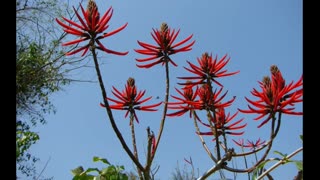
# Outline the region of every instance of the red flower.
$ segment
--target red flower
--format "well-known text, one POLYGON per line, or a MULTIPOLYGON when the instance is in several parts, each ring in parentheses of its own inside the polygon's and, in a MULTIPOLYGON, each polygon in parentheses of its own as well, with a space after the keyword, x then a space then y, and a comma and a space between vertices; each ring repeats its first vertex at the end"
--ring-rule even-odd
MULTIPOLYGON (((184 98, 180 98, 176 96, 170 96, 180 101, 178 102, 168 102, 168 109, 179 109, 181 110, 173 113, 167 114, 167 116, 180 116, 192 109, 199 110, 207 110, 214 111, 214 109, 218 108, 222 108, 230 106, 235 99, 235 97, 228 101, 223 103, 221 103, 224 97, 226 96, 227 92, 220 96, 221 92, 222 92, 222 88, 218 91, 211 92, 208 85, 206 84, 205 84, 201 87, 196 89, 195 94, 193 91, 192 86, 188 81, 183 89, 184 91, 183 93, 179 90, 176 87, 176 91, 184 98), (199 100, 195 100, 198 96, 199 100)), ((190 118, 191 116, 191 111, 190 113, 190 118)))
POLYGON ((170 55, 175 54, 179 52, 189 51, 191 50, 191 46, 196 42, 194 41, 193 41, 189 44, 183 47, 178 48, 178 46, 180 46, 185 43, 191 39, 193 35, 191 35, 185 39, 177 43, 173 44, 178 35, 180 31, 180 28, 176 33, 174 29, 170 29, 166 23, 162 23, 160 30, 154 29, 153 28, 153 33, 151 33, 152 37, 156 41, 157 45, 153 45, 145 43, 138 41, 138 44, 144 48, 142 49, 135 50, 136 52, 141 54, 151 56, 149 57, 140 59, 136 59, 136 61, 141 62, 145 62, 155 60, 157 61, 148 64, 142 65, 137 65, 137 67, 142 68, 149 68, 157 64, 163 63, 161 64, 163 65, 168 62, 172 63, 175 67, 177 64, 173 62, 169 56, 170 55))
POLYGON ((251 100, 246 97, 246 99, 251 105, 256 107, 256 109, 248 105, 249 110, 239 110, 240 112, 247 113, 255 113, 260 115, 253 120, 258 120, 266 116, 268 117, 257 127, 259 128, 269 121, 270 119, 274 118, 276 113, 279 112, 287 114, 298 115, 303 115, 303 112, 295 112, 293 107, 286 107, 289 106, 293 106, 297 103, 302 102, 303 91, 302 86, 303 84, 302 80, 302 76, 296 83, 291 82, 290 84, 286 85, 281 73, 277 66, 273 65, 271 68, 271 75, 272 73, 271 81, 269 77, 264 77, 263 81, 259 83, 262 90, 260 92, 254 88, 251 92, 252 95, 258 98, 258 100, 254 101, 251 100), (302 87, 300 89, 296 90, 295 89, 302 87), (296 91, 292 92, 294 90, 296 91))
POLYGON ((222 108, 230 106, 235 99, 235 96, 230 100, 226 102, 222 103, 221 103, 223 99, 226 95, 228 91, 227 91, 222 95, 220 96, 221 93, 223 88, 220 88, 220 90, 216 90, 213 92, 210 91, 210 87, 206 84, 205 84, 200 88, 198 89, 197 94, 199 96, 199 100, 191 103, 195 108, 200 110, 205 109, 213 111, 217 108, 222 108))
MULTIPOLYGON (((244 125, 237 125, 240 123, 245 119, 243 118, 229 125, 226 125, 232 120, 233 120, 238 113, 237 111, 234 115, 230 116, 230 112, 226 117, 225 110, 223 107, 216 109, 216 118, 212 117, 211 120, 216 126, 217 128, 218 133, 219 137, 222 133, 223 134, 237 135, 241 135, 245 132, 232 132, 232 130, 236 130, 244 128, 247 124, 246 122, 244 125)), ((200 135, 214 135, 214 134, 211 129, 211 131, 207 132, 200 132, 200 135)), ((204 126, 209 127, 211 126, 208 124, 203 123, 204 126)))
MULTIPOLYGON (((199 62, 199 67, 188 61, 187 61, 191 68, 188 68, 184 67, 186 70, 196 75, 197 76, 189 77, 178 77, 179 79, 190 80, 198 80, 198 81, 190 83, 191 84, 195 85, 200 84, 205 84, 211 81, 215 82, 217 84, 222 87, 222 86, 217 80, 216 82, 216 78, 227 76, 230 76, 239 73, 240 71, 229 73, 227 73, 227 70, 222 70, 229 61, 230 57, 226 59, 227 55, 223 56, 218 62, 217 59, 217 55, 213 61, 212 55, 211 53, 210 57, 208 53, 204 53, 201 58, 197 58, 198 64, 199 62)), ((183 85, 186 83, 177 83, 183 85)))
POLYGON ((251 141, 247 140, 247 144, 244 144, 244 143, 243 139, 240 139, 239 142, 238 142, 234 140, 233 140, 238 146, 243 147, 250 148, 254 150, 258 148, 263 145, 266 141, 261 141, 260 137, 256 142, 251 141))
POLYGON ((155 136, 153 134, 152 139, 152 149, 151 154, 154 155, 156 146, 157 146, 157 144, 155 136))
MULTIPOLYGON (((153 97, 149 97, 143 100, 140 99, 145 95, 145 90, 143 91, 139 91, 137 94, 137 88, 136 90, 135 82, 133 78, 129 78, 126 85, 125 86, 125 90, 121 92, 114 87, 113 88, 112 94, 118 98, 118 100, 112 99, 113 98, 108 98, 106 99, 113 102, 117 104, 111 105, 110 106, 111 109, 120 110, 127 110, 125 117, 127 117, 130 111, 131 115, 133 115, 138 124, 139 123, 135 110, 150 111, 158 111, 155 109, 151 109, 158 106, 163 102, 161 102, 156 104, 144 106, 140 105, 151 99, 153 97)), ((105 107, 105 105, 101 103, 99 104, 103 107, 105 107)))
POLYGON ((234 142, 236 144, 241 147, 242 147, 246 146, 244 144, 244 139, 243 138, 239 139, 238 141, 236 141, 233 139, 232 139, 234 142))
POLYGON ((125 55, 129 52, 119 52, 108 49, 99 41, 102 39, 117 33, 122 30, 127 26, 127 23, 119 28, 113 31, 106 33, 102 33, 109 27, 108 23, 112 16, 113 10, 111 6, 100 19, 100 15, 98 11, 98 8, 94 0, 89 0, 88 5, 85 11, 80 3, 81 10, 84 17, 82 19, 77 11, 73 6, 74 12, 75 10, 76 15, 80 22, 79 24, 64 17, 62 17, 65 21, 71 24, 70 26, 62 22, 56 18, 57 23, 63 27, 65 32, 76 36, 81 37, 79 39, 70 41, 62 44, 63 46, 67 46, 77 44, 84 41, 89 40, 87 44, 73 51, 66 53, 66 55, 72 55, 77 53, 83 50, 82 56, 84 56, 90 48, 96 48, 105 52, 118 55, 125 55), (97 46, 93 45, 97 42, 97 46))
MULTIPOLYGON (((177 100, 180 102, 168 102, 168 109, 182 109, 178 111, 173 113, 167 114, 167 116, 171 117, 176 116, 180 116, 192 109, 193 109, 193 107, 190 103, 195 101, 196 97, 197 97, 197 93, 194 93, 193 88, 188 85, 187 85, 183 88, 183 92, 182 93, 179 89, 175 88, 176 90, 183 98, 182 98, 172 95, 170 96, 177 100)), ((190 118, 192 117, 191 110, 190 112, 190 118)), ((197 89, 194 91, 197 92, 198 90, 198 86, 197 89)))

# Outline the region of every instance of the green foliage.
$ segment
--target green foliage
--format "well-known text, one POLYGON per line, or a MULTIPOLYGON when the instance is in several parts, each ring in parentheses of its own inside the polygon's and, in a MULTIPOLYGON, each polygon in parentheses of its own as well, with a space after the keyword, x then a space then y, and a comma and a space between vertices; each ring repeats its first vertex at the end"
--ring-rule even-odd
POLYGON ((59 71, 50 64, 48 59, 45 55, 42 49, 38 44, 32 43, 28 48, 24 49, 19 49, 17 56, 16 63, 16 106, 17 114, 20 118, 23 114, 25 118, 27 114, 28 115, 33 125, 36 125, 38 121, 43 124, 45 121, 43 115, 55 111, 54 107, 49 100, 49 96, 60 89, 60 85, 64 85, 67 81, 63 81, 63 76, 56 71, 59 71))
MULTIPOLYGON (((303 161, 294 160, 288 159, 287 154, 282 153, 278 151, 274 151, 274 153, 279 155, 282 157, 280 158, 275 158, 271 160, 268 160, 264 161, 258 165, 252 173, 252 178, 253 180, 257 179, 258 176, 262 174, 263 171, 265 171, 265 168, 264 168, 267 163, 274 161, 279 162, 277 161, 281 161, 282 166, 283 165, 289 163, 295 163, 297 168, 299 172, 302 172, 303 170, 303 161)), ((302 136, 301 134, 300 138, 302 136)))
POLYGON ((303 170, 303 161, 294 161, 298 170, 301 171, 303 170))
POLYGON ((17 169, 27 176, 31 176, 35 174, 35 169, 34 165, 38 160, 39 159, 31 155, 28 151, 31 145, 36 143, 39 139, 39 135, 37 133, 30 131, 29 126, 26 124, 20 121, 16 123, 16 155, 17 169))
POLYGON ((35 165, 38 159, 32 155, 29 148, 39 140, 39 136, 37 132, 33 132, 31 128, 37 125, 46 123, 45 115, 49 113, 55 113, 55 109, 50 100, 50 95, 62 89, 62 86, 67 85, 70 81, 65 76, 66 71, 62 68, 65 64, 64 57, 60 46, 61 40, 64 36, 62 31, 58 29, 54 22, 54 18, 61 14, 61 5, 58 0, 17 0, 16 3, 16 154, 17 170, 27 176, 36 176, 35 165))
POLYGON ((55 112, 54 107, 50 101, 49 96, 55 92, 61 90, 62 86, 67 84, 70 82, 65 76, 65 71, 62 67, 66 64, 64 61, 64 57, 60 46, 61 40, 64 36, 62 31, 58 29, 54 22, 54 17, 55 17, 61 14, 61 10, 60 5, 57 0, 18 0, 16 3, 16 83, 16 113, 18 121, 31 122, 34 127, 39 122, 44 125, 45 121, 44 114, 55 112))
MULTIPOLYGON (((303 161, 301 160, 293 160, 287 159, 287 154, 284 154, 277 151, 275 151, 275 153, 280 155, 281 157, 282 155, 283 160, 282 158, 283 163, 281 164, 291 163, 295 163, 296 166, 299 172, 301 171, 302 173, 303 169, 303 161)), ((300 135, 300 136, 302 140, 302 135, 300 135)))
POLYGON ((89 168, 86 170, 84 170, 82 166, 79 166, 71 171, 73 175, 74 175, 73 180, 128 180, 128 176, 124 172, 124 166, 117 166, 110 164, 108 160, 104 158, 94 157, 93 158, 93 162, 99 162, 99 161, 107 165, 106 167, 101 169, 101 170, 97 168, 89 168), (93 174, 90 173, 95 173, 93 174))
POLYGON ((33 132, 30 131, 28 126, 25 124, 19 121, 16 125, 16 158, 19 163, 21 161, 21 157, 25 156, 26 152, 30 147, 31 145, 36 143, 39 139, 39 135, 37 133, 33 132))

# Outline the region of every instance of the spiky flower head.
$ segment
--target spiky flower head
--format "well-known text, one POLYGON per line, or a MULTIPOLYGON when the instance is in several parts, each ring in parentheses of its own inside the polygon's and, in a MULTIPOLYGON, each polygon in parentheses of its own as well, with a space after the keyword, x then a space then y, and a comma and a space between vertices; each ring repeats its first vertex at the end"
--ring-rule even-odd
POLYGON ((129 77, 127 81, 127 84, 132 87, 135 86, 135 79, 131 77, 129 77))

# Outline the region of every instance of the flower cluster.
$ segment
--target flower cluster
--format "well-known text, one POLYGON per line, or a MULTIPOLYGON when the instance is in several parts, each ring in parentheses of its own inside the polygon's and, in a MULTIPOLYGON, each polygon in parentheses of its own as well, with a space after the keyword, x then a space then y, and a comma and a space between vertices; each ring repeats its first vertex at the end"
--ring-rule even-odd
MULTIPOLYGON (((127 110, 127 111, 125 115, 126 118, 130 112, 134 117, 138 124, 139 122, 138 118, 135 112, 135 110, 148 111, 157 111, 156 109, 152 109, 160 105, 162 102, 156 104, 143 106, 140 105, 151 99, 153 97, 149 97, 145 99, 141 100, 144 95, 146 91, 141 91, 137 92, 137 89, 135 85, 135 80, 132 78, 128 78, 126 86, 125 84, 125 89, 121 92, 114 87, 112 93, 118 100, 112 98, 108 98, 106 99, 113 102, 117 104, 110 105, 110 108, 116 110, 127 110)), ((102 103, 99 104, 103 107, 105 107, 106 106, 102 103)))
MULTIPOLYGON (((217 109, 215 113, 215 117, 211 117, 210 119, 216 126, 218 134, 218 136, 224 134, 237 135, 241 135, 245 132, 244 131, 240 132, 233 132, 230 130, 238 130, 243 128, 246 127, 247 123, 246 123, 242 125, 237 125, 240 123, 245 119, 243 118, 229 125, 227 125, 230 121, 234 119, 238 113, 237 111, 234 115, 230 116, 230 114, 229 112, 226 116, 225 111, 225 110, 222 106, 222 108, 217 108, 217 109)), ((205 132, 201 132, 198 134, 203 135, 214 135, 214 133, 211 129, 211 131, 205 132)), ((212 127, 208 124, 202 124, 205 126, 210 128, 212 127)))
POLYGON ((252 106, 248 104, 249 110, 243 110, 239 109, 240 112, 245 113, 252 113, 260 115, 253 120, 258 120, 266 116, 266 119, 257 127, 259 128, 265 124, 270 120, 275 117, 276 112, 294 115, 303 115, 303 112, 296 112, 294 107, 287 107, 292 106, 297 103, 302 102, 303 91, 302 87, 303 83, 302 81, 302 77, 295 83, 292 81, 290 84, 286 85, 283 77, 280 71, 276 65, 272 65, 270 69, 271 73, 271 79, 267 76, 263 78, 262 82, 259 82, 261 90, 260 92, 254 88, 251 94, 259 99, 255 101, 251 100, 246 97, 246 99, 252 106), (255 108, 251 107, 254 106, 255 108))
POLYGON ((252 141, 247 140, 247 143, 245 144, 243 139, 238 139, 240 140, 236 141, 233 139, 233 142, 237 145, 241 147, 250 148, 252 150, 254 150, 262 146, 266 141, 261 141, 260 137, 259 139, 254 142, 252 141))
POLYGON ((180 46, 185 43, 191 39, 193 35, 191 35, 183 40, 179 42, 174 44, 174 42, 176 39, 180 31, 181 30, 175 31, 175 29, 171 29, 166 23, 162 23, 160 30, 156 29, 153 29, 153 33, 151 33, 152 37, 156 41, 157 45, 154 45, 138 41, 138 44, 144 48, 142 49, 135 49, 136 52, 144 55, 148 55, 150 57, 140 59, 136 59, 136 61, 141 62, 145 62, 155 60, 155 62, 143 65, 137 65, 137 67, 142 68, 149 68, 153 66, 161 63, 163 65, 168 62, 172 63, 175 67, 177 64, 173 62, 169 55, 175 54, 180 52, 189 51, 191 50, 191 46, 196 42, 194 41, 182 47, 178 48, 180 46))
POLYGON ((56 18, 57 23, 63 27, 65 32, 77 36, 81 38, 74 40, 62 44, 63 46, 67 46, 77 44, 89 40, 89 42, 85 45, 70 52, 67 52, 66 55, 72 55, 82 51, 84 52, 80 56, 84 56, 90 48, 96 48, 107 53, 118 55, 125 55, 129 52, 120 52, 111 50, 105 47, 100 41, 102 39, 110 36, 115 34, 124 29, 127 25, 127 23, 117 29, 110 32, 103 32, 109 27, 108 23, 111 18, 113 14, 113 10, 111 6, 100 19, 98 8, 94 0, 89 0, 86 11, 80 3, 80 7, 84 18, 81 17, 77 10, 73 7, 76 15, 80 23, 80 24, 77 23, 64 17, 61 17, 66 21, 72 25, 68 25, 56 18), (97 46, 94 44, 97 43, 97 46))
MULTIPOLYGON (((180 77, 178 78, 188 80, 184 83, 178 83, 185 86, 180 90, 176 88, 176 91, 183 97, 179 97, 171 95, 175 100, 178 100, 178 102, 168 102, 168 109, 179 110, 172 113, 168 113, 167 116, 172 117, 176 116, 180 116, 189 111, 190 113, 190 119, 192 116, 192 112, 199 110, 205 110, 215 114, 208 117, 210 122, 214 123, 219 135, 224 134, 241 135, 245 132, 232 132, 232 130, 236 130, 244 128, 247 124, 241 125, 237 125, 243 121, 243 119, 237 121, 231 124, 230 123, 238 113, 238 112, 231 116, 230 117, 230 113, 226 115, 225 112, 225 108, 231 105, 234 102, 235 98, 234 96, 230 101, 222 102, 227 93, 228 92, 222 93, 223 88, 221 84, 214 79, 216 78, 233 75, 239 72, 226 73, 226 70, 222 70, 226 65, 229 62, 230 58, 226 59, 226 54, 222 59, 217 62, 217 57, 213 61, 212 54, 204 53, 200 59, 198 58, 199 67, 189 62, 188 62, 191 68, 184 68, 197 76, 191 77, 180 77), (217 83, 221 88, 212 91, 211 81, 217 83), (195 91, 193 91, 193 87, 197 87, 195 91), (197 80, 196 82, 192 82, 191 80, 197 80), (226 125, 229 123, 231 125, 226 125), (201 85, 200 87, 197 85, 201 85)), ((209 124, 205 123, 194 113, 196 119, 203 125, 207 127, 211 128, 211 131, 207 132, 199 132, 200 135, 214 135, 213 127, 209 124)))
MULTIPOLYGON (((178 77, 179 79, 190 80, 199 80, 195 82, 188 82, 188 84, 196 85, 201 84, 206 84, 212 81, 222 87, 222 83, 221 85, 216 79, 221 77, 230 76, 238 73, 241 71, 232 72, 227 74, 227 70, 222 70, 230 60, 230 56, 229 58, 227 58, 227 54, 220 59, 218 62, 217 57, 217 55, 214 60, 211 54, 206 53, 202 54, 201 58, 197 58, 197 60, 199 64, 199 67, 194 64, 188 61, 186 62, 189 64, 190 68, 184 67, 186 70, 196 75, 197 76, 185 77, 178 77)), ((185 85, 185 83, 178 83, 181 85, 185 85)))

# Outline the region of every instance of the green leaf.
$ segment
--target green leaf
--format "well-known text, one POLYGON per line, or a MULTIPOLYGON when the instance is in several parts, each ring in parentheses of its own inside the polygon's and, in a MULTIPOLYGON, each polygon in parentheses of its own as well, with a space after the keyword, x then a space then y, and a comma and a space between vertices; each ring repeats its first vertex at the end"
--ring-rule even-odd
POLYGON ((100 158, 95 156, 94 158, 93 156, 93 162, 101 161, 102 162, 106 164, 110 165, 110 164, 107 159, 103 158, 100 158))
POLYGON ((92 180, 96 177, 92 175, 88 175, 84 173, 83 173, 79 175, 75 175, 72 180, 92 180))
POLYGON ((109 168, 105 168, 103 169, 102 169, 100 174, 104 176, 108 174, 109 170, 109 168))
POLYGON ((128 180, 129 179, 127 175, 125 174, 121 174, 120 177, 121 180, 128 180))
POLYGON ((74 176, 80 175, 84 170, 82 166, 78 166, 78 167, 72 170, 71 171, 74 176))
POLYGON ((300 135, 300 138, 303 142, 303 135, 300 135))
POLYGON ((278 154, 284 158, 288 157, 287 156, 287 154, 284 154, 278 151, 274 151, 275 154, 278 154))
POLYGON ((252 176, 252 180, 255 180, 258 176, 260 174, 258 174, 261 169, 263 169, 267 162, 268 162, 270 161, 265 161, 261 163, 260 163, 253 172, 252 176))
POLYGON ((125 169, 123 165, 117 167, 117 171, 120 172, 124 170, 125 169))
POLYGON ((85 172, 87 173, 95 171, 99 173, 100 173, 100 170, 97 168, 88 168, 85 172))
POLYGON ((296 166, 299 171, 302 171, 303 169, 303 162, 301 161, 295 161, 296 166))
POLYGON ((258 176, 258 173, 260 168, 256 168, 252 173, 252 180, 256 180, 258 176))
POLYGON ((111 165, 105 169, 105 173, 110 176, 111 175, 118 173, 117 172, 116 167, 113 165, 111 165))

